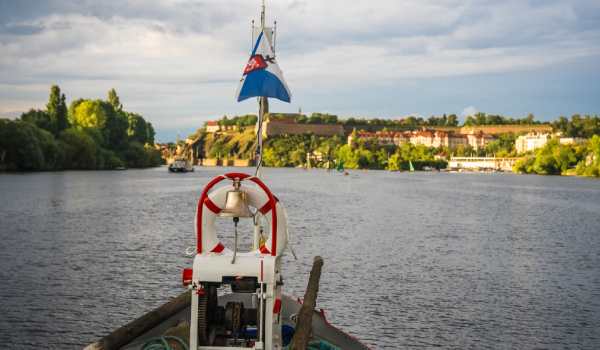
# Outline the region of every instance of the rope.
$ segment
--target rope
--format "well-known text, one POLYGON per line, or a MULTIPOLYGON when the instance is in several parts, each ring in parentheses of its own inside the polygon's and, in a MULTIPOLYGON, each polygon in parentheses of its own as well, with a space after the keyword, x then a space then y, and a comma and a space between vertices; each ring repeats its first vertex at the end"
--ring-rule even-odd
MULTIPOLYGON (((307 350, 340 350, 342 349, 326 341, 322 340, 318 340, 316 341, 311 341, 308 345, 307 350)), ((283 350, 291 350, 291 349, 290 345, 283 347, 283 350)))
POLYGON ((340 348, 330 343, 323 340, 319 340, 321 341, 313 341, 308 344, 308 346, 307 350, 341 350, 340 348))
POLYGON ((173 336, 160 336, 162 337, 153 338, 144 343, 140 350, 189 350, 189 349, 185 342, 181 338, 173 336), (176 347, 172 347, 169 341, 174 341, 180 345, 176 347))

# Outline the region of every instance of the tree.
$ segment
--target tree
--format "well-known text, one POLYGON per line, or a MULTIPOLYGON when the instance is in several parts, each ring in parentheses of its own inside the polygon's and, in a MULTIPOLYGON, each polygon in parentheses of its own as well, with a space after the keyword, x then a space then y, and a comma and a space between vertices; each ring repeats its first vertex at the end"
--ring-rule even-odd
POLYGON ((454 114, 450 114, 448 117, 447 121, 447 125, 450 126, 458 126, 458 117, 454 114))
POLYGON ((80 100, 72 110, 72 112, 69 116, 71 124, 80 128, 98 128, 100 129, 104 127, 106 122, 106 114, 101 100, 80 100))
POLYGON ((3 160, 8 170, 39 170, 45 168, 44 152, 36 134, 36 130, 43 131, 32 124, 22 121, 16 121, 0 119, 0 150, 4 153, 3 160))
POLYGON ((97 146, 92 137, 89 136, 85 131, 74 128, 70 128, 65 130, 61 133, 59 138, 65 153, 64 158, 64 168, 69 169, 96 169, 97 146))
POLYGON ((517 136, 513 133, 508 133, 499 135, 498 138, 488 143, 485 148, 485 153, 491 155, 498 157, 505 157, 517 154, 516 153, 515 146, 515 141, 517 136))
POLYGON ((115 89, 111 88, 108 92, 108 103, 113 106, 114 110, 117 112, 121 112, 123 107, 118 96, 115 89))
POLYGON ((113 105, 107 102, 102 101, 101 106, 106 117, 106 120, 102 132, 104 136, 104 143, 107 148, 118 151, 121 151, 127 148, 129 123, 125 112, 115 110, 113 105))
POLYGON ((133 113, 128 113, 128 128, 127 133, 131 142, 138 142, 143 145, 148 142, 148 135, 146 123, 143 117, 137 114, 133 113))
POLYGON ((155 131, 152 124, 149 122, 147 122, 146 125, 146 130, 147 134, 146 143, 151 144, 149 145, 154 145, 155 141, 155 131))
POLYGON ((578 114, 574 114, 569 121, 569 119, 562 116, 556 121, 553 124, 553 128, 558 131, 562 132, 565 136, 572 137, 590 138, 594 135, 600 135, 600 117, 596 115, 593 116, 589 115, 582 116, 578 114))
POLYGON ((22 114, 20 118, 24 121, 35 125, 39 128, 52 132, 53 130, 53 125, 47 112, 42 110, 30 109, 29 111, 22 114))
POLYGON ((56 136, 63 130, 69 127, 67 116, 66 98, 64 94, 61 94, 60 88, 56 84, 51 87, 50 93, 49 100, 47 104, 47 112, 51 122, 53 131, 56 136))
POLYGON ((586 152, 585 157, 580 157, 582 158, 579 162, 576 170, 578 175, 593 176, 600 177, 600 135, 594 135, 587 143, 586 148, 586 152))

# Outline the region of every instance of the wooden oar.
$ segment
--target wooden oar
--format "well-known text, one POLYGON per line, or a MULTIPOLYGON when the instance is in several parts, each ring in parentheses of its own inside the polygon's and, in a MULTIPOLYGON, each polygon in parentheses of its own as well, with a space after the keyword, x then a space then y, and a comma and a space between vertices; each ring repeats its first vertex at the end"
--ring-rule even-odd
POLYGON ((303 303, 298 314, 294 336, 291 343, 290 350, 305 350, 309 343, 312 331, 312 317, 316 304, 317 295, 318 293, 321 270, 324 263, 322 258, 319 256, 315 256, 304 298, 303 303))

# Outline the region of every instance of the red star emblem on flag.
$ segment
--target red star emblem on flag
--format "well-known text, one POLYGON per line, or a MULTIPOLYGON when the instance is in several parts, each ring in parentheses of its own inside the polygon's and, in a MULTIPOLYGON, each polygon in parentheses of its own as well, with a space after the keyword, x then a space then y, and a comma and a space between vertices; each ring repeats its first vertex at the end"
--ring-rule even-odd
POLYGON ((263 69, 267 67, 267 64, 265 60, 262 55, 258 54, 251 57, 248 62, 244 69, 243 75, 244 74, 245 75, 251 72, 259 69, 263 69))

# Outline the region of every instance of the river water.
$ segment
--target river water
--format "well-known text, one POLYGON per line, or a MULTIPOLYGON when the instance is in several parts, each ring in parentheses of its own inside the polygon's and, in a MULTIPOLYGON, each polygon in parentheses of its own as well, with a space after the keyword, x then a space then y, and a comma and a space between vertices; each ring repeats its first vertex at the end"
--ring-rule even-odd
MULTIPOLYGON (((325 258, 318 303, 325 311, 329 320, 377 349, 441 348, 504 349, 600 349, 600 181, 578 178, 505 175, 498 174, 394 173, 379 171, 354 171, 349 176, 317 170, 265 169, 263 178, 287 208, 293 245, 298 257, 297 262, 287 253, 284 270, 286 293, 302 296, 314 254, 325 258)), ((209 179, 227 169, 199 168, 192 174, 169 174, 164 167, 155 169, 106 172, 67 172, 0 175, 0 344, 11 349, 77 349, 166 301, 183 290, 180 285, 182 268, 191 266, 191 259, 184 254, 185 248, 195 244, 193 221, 196 199, 209 179)), ((231 229, 228 221, 219 227, 231 229)))

